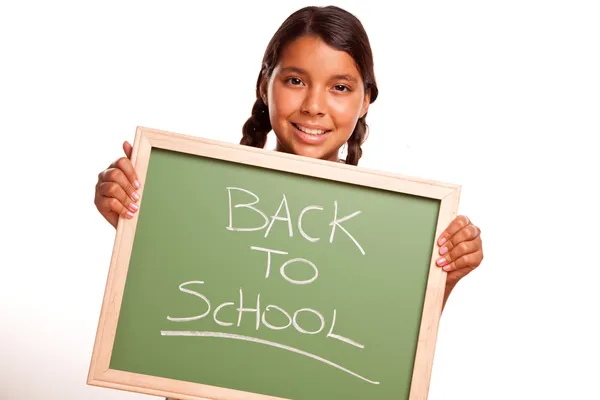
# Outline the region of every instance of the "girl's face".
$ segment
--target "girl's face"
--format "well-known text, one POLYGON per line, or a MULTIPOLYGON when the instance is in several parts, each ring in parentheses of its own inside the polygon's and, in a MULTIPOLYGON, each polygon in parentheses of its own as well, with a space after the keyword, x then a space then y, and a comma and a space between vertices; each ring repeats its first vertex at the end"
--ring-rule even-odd
POLYGON ((370 97, 365 94, 362 79, 353 59, 348 53, 331 48, 317 37, 311 36, 304 36, 287 45, 269 81, 264 83, 263 99, 268 106, 272 128, 277 137, 277 150, 313 158, 337 161, 339 150, 350 137, 359 118, 367 112, 370 97))

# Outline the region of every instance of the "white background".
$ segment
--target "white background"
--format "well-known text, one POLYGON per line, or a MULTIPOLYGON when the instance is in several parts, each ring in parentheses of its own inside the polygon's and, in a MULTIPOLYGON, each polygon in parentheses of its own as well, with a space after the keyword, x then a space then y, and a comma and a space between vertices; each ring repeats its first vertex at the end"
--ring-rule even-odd
MULTIPOLYGON (((441 319, 429 399, 600 399, 599 297, 598 212, 598 138, 600 123, 600 11, 594 1, 491 1, 335 2, 360 17, 371 39, 380 94, 368 113, 371 132, 361 166, 462 184, 460 211, 482 229, 485 257, 482 266, 458 284, 441 319)), ((308 3, 287 0, 280 2, 152 2, 11 2, 0 6, 0 143, 2 222, 0 297, 0 399, 151 399, 143 395, 85 386, 115 231, 96 211, 93 201, 97 174, 121 154, 122 140, 132 141, 138 125, 237 143, 254 101, 254 87, 264 49, 272 34, 290 13, 308 3)))

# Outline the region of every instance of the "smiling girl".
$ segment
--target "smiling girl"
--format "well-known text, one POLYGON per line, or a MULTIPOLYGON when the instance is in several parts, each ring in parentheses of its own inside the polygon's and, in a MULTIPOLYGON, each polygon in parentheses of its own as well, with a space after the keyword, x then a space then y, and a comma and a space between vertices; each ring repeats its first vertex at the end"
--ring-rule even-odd
MULTIPOLYGON (((290 15, 279 28, 267 46, 256 84, 256 98, 250 117, 243 126, 241 144, 261 148, 265 146, 269 132, 274 132, 277 140, 276 151, 314 158, 357 165, 362 155, 361 146, 366 138, 367 128, 366 120, 368 108, 377 98, 378 90, 373 67, 373 58, 368 37, 361 23, 355 16, 337 7, 305 7, 290 15), (347 156, 340 160, 340 150, 347 145, 347 156)), ((439 237, 440 255, 437 264, 448 272, 444 300, 444 304, 457 282, 480 264, 483 258, 480 230, 466 216, 457 216, 439 237)), ((138 211, 136 190, 140 185, 130 159, 132 146, 126 141, 123 146, 126 156, 121 158, 100 173, 96 189, 95 204, 101 214, 116 228, 119 217, 130 218, 138 211)))
POLYGON ((338 161, 340 149, 347 143, 348 153, 345 163, 356 165, 361 157, 361 145, 364 141, 367 127, 365 121, 369 104, 376 100, 378 92, 373 67, 373 58, 367 36, 359 21, 339 8, 331 7, 322 8, 311 7, 302 9, 291 15, 274 35, 267 47, 257 82, 257 99, 252 110, 252 115, 243 128, 242 144, 263 148, 268 134, 272 129, 277 138, 276 150, 314 158, 338 161))

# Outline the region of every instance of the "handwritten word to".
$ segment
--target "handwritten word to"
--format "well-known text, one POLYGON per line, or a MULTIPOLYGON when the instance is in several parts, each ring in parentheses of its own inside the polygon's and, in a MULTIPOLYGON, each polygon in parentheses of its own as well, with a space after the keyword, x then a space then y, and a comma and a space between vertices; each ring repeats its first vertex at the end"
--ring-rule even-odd
MULTIPOLYGON (((302 258, 295 258, 287 261, 281 265, 280 269, 280 273, 284 279, 293 284, 308 284, 312 282, 317 279, 319 273, 316 265, 312 262, 306 259, 302 258), (301 281, 299 280, 294 280, 288 277, 285 271, 287 266, 294 263, 301 263, 309 265, 314 271, 314 276, 310 279, 301 281)), ((265 278, 268 278, 270 274, 271 264, 271 254, 274 253, 274 254, 287 255, 288 252, 271 249, 254 246, 250 246, 252 250, 267 252, 267 260, 266 273, 265 278)))

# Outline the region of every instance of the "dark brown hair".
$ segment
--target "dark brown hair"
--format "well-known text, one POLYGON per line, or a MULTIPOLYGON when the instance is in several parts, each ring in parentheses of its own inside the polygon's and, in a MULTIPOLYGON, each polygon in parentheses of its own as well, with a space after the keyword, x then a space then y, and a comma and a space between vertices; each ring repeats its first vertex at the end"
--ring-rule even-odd
MULTIPOLYGON (((348 53, 354 60, 364 82, 365 92, 370 94, 370 103, 374 102, 379 94, 375 78, 373 57, 368 37, 361 22, 352 14, 336 6, 319 7, 312 6, 301 9, 293 13, 286 19, 273 36, 265 51, 260 72, 256 84, 256 94, 257 98, 252 108, 251 116, 242 127, 243 136, 239 144, 263 148, 266 143, 267 135, 272 129, 269 116, 268 107, 262 99, 260 87, 262 82, 269 80, 283 50, 287 44, 304 35, 314 35, 318 37, 331 47, 348 53)), ((348 148, 346 160, 347 164, 357 165, 362 155, 361 146, 366 138, 367 128, 366 113, 358 122, 348 142, 348 148)))

